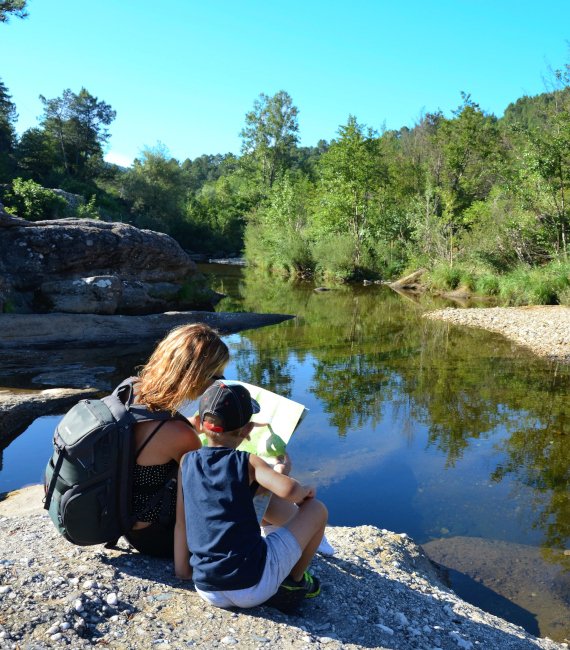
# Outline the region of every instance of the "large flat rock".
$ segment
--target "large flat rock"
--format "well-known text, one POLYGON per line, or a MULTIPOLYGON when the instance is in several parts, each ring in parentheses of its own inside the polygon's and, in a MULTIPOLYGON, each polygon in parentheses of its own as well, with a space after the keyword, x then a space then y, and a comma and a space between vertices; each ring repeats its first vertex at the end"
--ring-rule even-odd
POLYGON ((108 315, 53 313, 49 314, 0 314, 0 349, 51 349, 61 346, 83 348, 100 345, 115 345, 160 339, 171 329, 177 326, 195 322, 205 323, 216 329, 222 334, 228 334, 240 331, 279 323, 294 317, 280 314, 231 313, 200 311, 177 312, 173 311, 159 314, 137 315, 108 315))

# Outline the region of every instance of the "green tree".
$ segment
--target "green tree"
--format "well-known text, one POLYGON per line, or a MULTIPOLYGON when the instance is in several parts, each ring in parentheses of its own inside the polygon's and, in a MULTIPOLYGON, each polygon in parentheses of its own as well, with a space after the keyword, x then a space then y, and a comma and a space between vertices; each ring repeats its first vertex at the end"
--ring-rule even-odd
POLYGON ((298 109, 293 105, 291 96, 286 91, 280 91, 271 97, 261 93, 254 103, 253 110, 247 113, 245 119, 245 126, 239 135, 243 138, 242 149, 246 163, 250 163, 259 174, 264 185, 270 188, 278 177, 289 167, 298 137, 298 109))
POLYGON ((268 200, 250 215, 245 234, 246 258, 257 266, 271 268, 293 275, 304 276, 312 272, 314 264, 311 256, 307 232, 308 208, 310 202, 311 186, 307 178, 303 176, 286 173, 283 177, 275 182, 269 193, 268 200))
POLYGON ((42 129, 36 127, 25 130, 15 148, 15 155, 18 167, 22 174, 45 186, 56 186, 60 177, 57 171, 60 159, 58 143, 51 134, 42 129))
POLYGON ((13 166, 13 161, 12 157, 15 141, 15 130, 14 125, 17 118, 16 107, 12 100, 4 83, 0 80, 0 182, 5 182, 10 179, 13 166))
POLYGON ((141 227, 147 227, 170 233, 175 223, 181 220, 183 212, 186 193, 183 174, 182 170, 177 160, 171 157, 167 149, 162 144, 154 148, 146 148, 140 157, 135 160, 132 167, 124 175, 122 179, 122 196, 130 205, 136 224, 141 227))
POLYGON ((27 0, 0 0, 0 23, 9 21, 10 15, 13 15, 19 18, 26 18, 28 15, 26 8, 27 0))
POLYGON ((103 147, 110 136, 107 128, 115 118, 116 113, 109 104, 99 100, 88 92, 84 87, 77 95, 69 89, 65 89, 61 97, 50 99, 40 96, 44 109, 41 125, 45 132, 58 143, 59 162, 64 175, 85 180, 93 177, 102 165, 103 147))
POLYGON ((546 107, 546 120, 543 128, 523 129, 526 137, 526 145, 519 159, 520 164, 518 182, 514 186, 515 191, 524 195, 526 204, 552 232, 554 253, 568 256, 570 229, 570 213, 568 205, 570 192, 570 63, 563 68, 555 72, 555 80, 559 87, 546 107))
POLYGON ((332 254, 331 247, 339 236, 344 236, 350 247, 348 262, 354 271, 358 269, 365 263, 366 253, 370 251, 376 238, 385 195, 384 191, 387 180, 387 172, 385 163, 382 157, 378 139, 373 131, 358 123, 354 116, 349 116, 347 124, 339 128, 339 138, 331 143, 330 148, 321 158, 319 165, 320 176, 316 194, 316 207, 312 221, 312 228, 315 238, 328 243, 322 253, 321 258, 332 254))

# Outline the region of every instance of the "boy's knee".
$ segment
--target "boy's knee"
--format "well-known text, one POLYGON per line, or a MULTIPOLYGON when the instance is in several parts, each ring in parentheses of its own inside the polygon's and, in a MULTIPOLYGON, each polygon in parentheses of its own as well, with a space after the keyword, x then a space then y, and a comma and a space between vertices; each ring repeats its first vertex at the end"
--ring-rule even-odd
POLYGON ((310 511, 313 518, 322 522, 326 523, 328 516, 328 511, 324 503, 316 499, 310 499, 312 500, 303 503, 300 507, 307 507, 310 511))

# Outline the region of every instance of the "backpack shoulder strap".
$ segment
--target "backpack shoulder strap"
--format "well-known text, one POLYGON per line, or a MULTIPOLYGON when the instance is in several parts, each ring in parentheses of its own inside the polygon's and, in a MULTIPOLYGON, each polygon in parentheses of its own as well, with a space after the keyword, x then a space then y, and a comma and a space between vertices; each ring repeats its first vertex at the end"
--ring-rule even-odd
POLYGON ((135 460, 137 459, 144 449, 155 435, 158 431, 168 420, 161 420, 158 424, 151 432, 138 449, 135 453, 135 460))

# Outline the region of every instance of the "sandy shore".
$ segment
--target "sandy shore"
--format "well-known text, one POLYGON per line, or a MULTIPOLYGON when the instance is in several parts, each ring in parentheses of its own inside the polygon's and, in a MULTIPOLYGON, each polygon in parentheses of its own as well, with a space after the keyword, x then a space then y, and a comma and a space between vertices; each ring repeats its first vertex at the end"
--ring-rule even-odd
POLYGON ((449 308, 426 313, 424 317, 429 319, 446 321, 455 324, 481 328, 498 333, 519 344, 528 348, 538 355, 566 363, 570 363, 570 307, 562 306, 530 306, 528 307, 513 307, 477 308, 467 309, 449 308))

